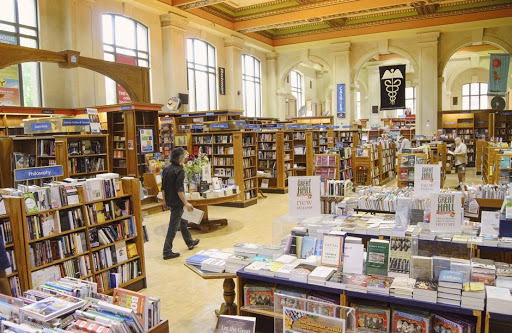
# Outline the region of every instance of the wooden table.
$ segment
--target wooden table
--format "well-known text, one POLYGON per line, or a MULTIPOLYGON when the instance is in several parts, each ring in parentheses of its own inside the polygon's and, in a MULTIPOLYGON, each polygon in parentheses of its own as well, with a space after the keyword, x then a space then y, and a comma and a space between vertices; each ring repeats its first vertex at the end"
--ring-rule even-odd
POLYGON ((189 203, 193 205, 196 208, 204 212, 204 214, 200 224, 199 225, 191 223, 189 223, 189 228, 199 228, 203 232, 207 232, 216 227, 220 225, 227 225, 227 219, 224 218, 220 219, 210 219, 208 215, 208 205, 224 203, 229 202, 236 200, 239 194, 234 194, 229 196, 219 197, 207 199, 202 198, 200 199, 187 199, 189 203))
POLYGON ((232 273, 212 273, 203 271, 199 268, 195 266, 188 264, 184 265, 204 279, 224 279, 223 286, 223 297, 225 302, 221 304, 220 310, 215 310, 216 316, 223 315, 237 315, 237 306, 234 302, 236 296, 234 279, 236 278, 236 274, 232 273))

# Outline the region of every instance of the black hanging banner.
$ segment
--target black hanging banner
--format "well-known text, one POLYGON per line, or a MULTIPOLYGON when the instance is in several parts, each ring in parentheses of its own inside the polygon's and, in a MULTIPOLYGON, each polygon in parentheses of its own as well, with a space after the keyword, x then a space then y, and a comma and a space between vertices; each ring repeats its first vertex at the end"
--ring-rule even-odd
POLYGON ((406 65, 395 65, 391 66, 383 66, 379 67, 380 80, 380 110, 401 109, 405 109, 405 84, 406 65))
POLYGON ((224 95, 226 94, 225 89, 225 68, 221 67, 218 68, 219 74, 219 93, 220 95, 224 95))

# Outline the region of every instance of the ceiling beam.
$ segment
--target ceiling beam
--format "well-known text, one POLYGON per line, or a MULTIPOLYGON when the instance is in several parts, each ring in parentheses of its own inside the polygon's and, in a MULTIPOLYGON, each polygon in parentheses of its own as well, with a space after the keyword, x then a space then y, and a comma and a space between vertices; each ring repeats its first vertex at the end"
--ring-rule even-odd
MULTIPOLYGON (((357 1, 353 1, 327 6, 320 7, 293 12, 275 15, 267 17, 242 21, 234 23, 234 30, 238 31, 250 29, 251 31, 264 30, 269 26, 291 22, 307 20, 313 18, 327 17, 333 15, 337 15, 355 11, 375 9, 375 0, 361 0, 357 1)), ((386 7, 397 5, 409 5, 410 1, 398 0, 388 0, 384 3, 386 7)))
MULTIPOLYGON (((216 3, 225 2, 225 0, 206 0, 208 1, 200 0, 172 0, 172 5, 176 7, 179 7, 186 10, 189 9, 197 8, 211 5, 216 3)), ((169 0, 161 0, 159 1, 164 1, 169 2, 169 0)))

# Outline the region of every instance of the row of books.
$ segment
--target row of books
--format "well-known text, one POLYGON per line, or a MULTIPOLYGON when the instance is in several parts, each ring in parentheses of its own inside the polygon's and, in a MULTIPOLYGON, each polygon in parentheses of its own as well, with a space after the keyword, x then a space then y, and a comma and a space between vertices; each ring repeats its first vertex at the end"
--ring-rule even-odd
POLYGON ((71 174, 85 173, 102 171, 106 171, 106 163, 105 158, 101 157, 85 157, 78 159, 74 158, 68 160, 68 172, 71 174))
POLYGON ((320 196, 347 196, 352 194, 353 183, 349 180, 332 180, 321 179, 320 184, 320 196))
POLYGON ((26 224, 29 240, 36 240, 42 237, 46 237, 59 234, 63 232, 77 229, 85 226, 83 215, 80 207, 59 210, 57 211, 51 211, 29 216, 26 217, 26 224))
POLYGON ((89 231, 89 235, 91 247, 97 247, 101 245, 107 245, 118 241, 137 236, 136 231, 134 219, 135 218, 131 217, 122 221, 114 223, 104 227, 100 228, 91 228, 89 231))
POLYGON ((136 259, 110 269, 100 274, 96 274, 96 282, 98 283, 98 287, 101 292, 105 292, 113 289, 120 286, 125 283, 138 277, 141 276, 142 272, 141 264, 139 259, 136 259))
POLYGON ((90 178, 83 181, 79 183, 83 188, 84 198, 85 202, 89 202, 93 201, 106 199, 110 198, 124 195, 122 184, 119 174, 115 173, 105 173, 96 175, 96 178, 90 178))
MULTIPOLYGON (((4 245, 8 245, 13 243, 13 236, 11 223, 9 219, 10 218, 2 218, 4 219, 0 219, 0 235, 2 239, 4 245)), ((2 214, 0 214, 0 215, 4 215, 2 214)), ((4 213, 5 215, 5 210, 4 213)))
POLYGON ((233 154, 234 152, 234 151, 233 147, 220 146, 216 146, 214 150, 214 153, 217 154, 233 154))
POLYGON ((68 155, 80 155, 99 154, 107 152, 105 147, 97 140, 91 140, 86 139, 76 142, 68 142, 68 155))
POLYGON ((234 158, 230 157, 220 157, 214 156, 212 161, 212 165, 217 166, 226 166, 224 165, 230 166, 234 165, 234 158))
POLYGON ((56 208, 59 208, 80 203, 79 202, 78 191, 75 185, 62 182, 51 182, 53 183, 48 183, 43 186, 31 185, 23 185, 19 184, 16 189, 2 189, 2 193, 14 196, 23 197, 27 214, 30 213, 40 212, 56 208))
POLYGON ((108 221, 114 219, 132 214, 132 208, 133 206, 130 198, 123 198, 114 200, 95 202, 95 203, 86 205, 86 214, 88 221, 89 225, 100 224, 108 221))
POLYGON ((416 164, 422 164, 426 163, 424 156, 416 155, 402 155, 399 162, 400 164, 400 166, 405 166, 410 167, 415 165, 416 164))
POLYGON ((31 168, 36 167, 36 155, 34 154, 28 154, 20 152, 13 152, 11 158, 11 170, 20 169, 31 168))
POLYGON ((54 261, 59 260, 83 253, 87 251, 86 237, 84 232, 75 233, 64 235, 60 237, 35 243, 29 245, 29 259, 31 267, 34 268, 51 263, 54 261))

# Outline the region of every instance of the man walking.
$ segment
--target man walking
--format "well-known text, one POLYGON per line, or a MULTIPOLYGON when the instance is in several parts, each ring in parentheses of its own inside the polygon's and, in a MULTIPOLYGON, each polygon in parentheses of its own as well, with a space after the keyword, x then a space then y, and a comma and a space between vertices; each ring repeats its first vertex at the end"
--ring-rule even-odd
POLYGON ((455 160, 454 164, 458 175, 459 185, 454 189, 461 190, 461 184, 465 182, 465 177, 467 161, 467 146, 462 141, 460 137, 456 137, 455 142, 456 146, 454 151, 449 153, 453 155, 455 160))
POLYGON ((193 240, 187 225, 188 221, 181 218, 185 207, 189 212, 193 210, 193 206, 187 201, 184 191, 184 186, 185 172, 182 166, 185 160, 185 151, 181 148, 174 148, 171 153, 171 164, 164 169, 162 180, 162 193, 164 202, 163 206, 164 210, 171 209, 170 221, 163 249, 163 260, 175 258, 181 255, 176 252, 172 252, 173 243, 178 227, 181 226, 181 234, 190 251, 199 243, 199 239, 193 240))

